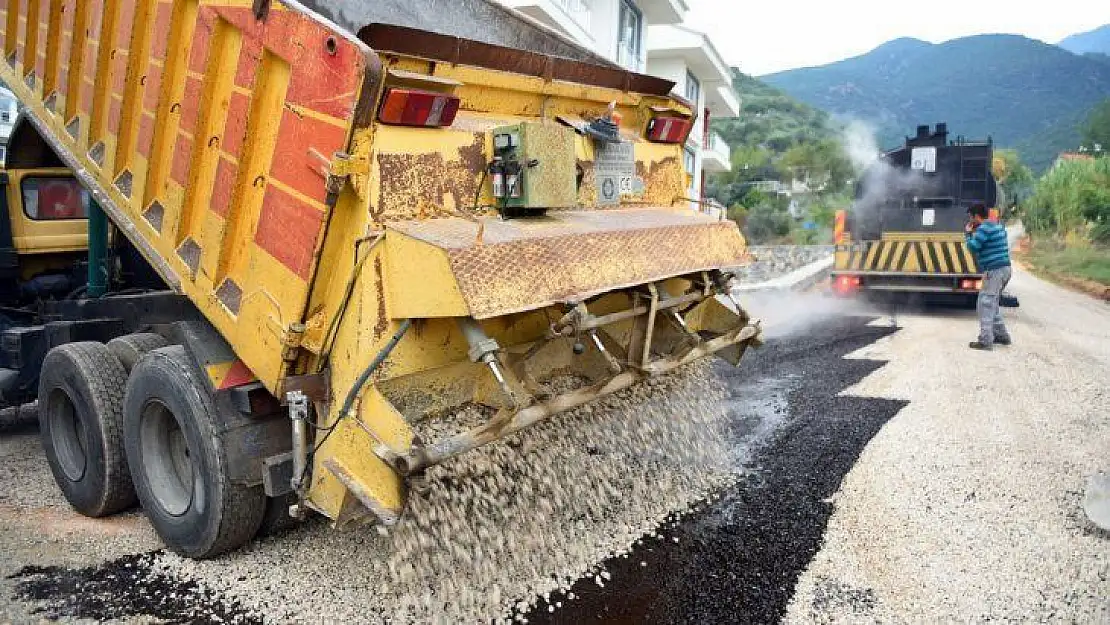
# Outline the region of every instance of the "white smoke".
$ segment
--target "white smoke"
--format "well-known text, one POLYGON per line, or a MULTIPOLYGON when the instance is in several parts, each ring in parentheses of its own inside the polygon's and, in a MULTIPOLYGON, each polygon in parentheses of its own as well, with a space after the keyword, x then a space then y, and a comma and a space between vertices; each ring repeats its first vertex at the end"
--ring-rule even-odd
POLYGON ((835 297, 820 290, 807 291, 776 290, 747 292, 741 295, 740 301, 752 318, 762 320, 765 339, 785 338, 798 335, 821 323, 845 316, 865 315, 873 314, 873 310, 866 302, 835 297))
POLYGON ((840 141, 844 151, 850 160, 856 172, 860 174, 876 161, 881 152, 876 139, 876 131, 874 126, 862 120, 852 119, 844 127, 841 132, 840 141))
MULTIPOLYGON (((921 172, 910 169, 893 167, 889 162, 881 158, 882 152, 878 144, 876 126, 863 120, 849 119, 844 123, 840 136, 842 149, 853 165, 858 179, 863 181, 863 195, 853 202, 853 218, 857 228, 868 222, 870 217, 890 199, 896 196, 916 196, 924 191, 921 172)), ((877 235, 877 232, 858 232, 864 235, 877 235)))

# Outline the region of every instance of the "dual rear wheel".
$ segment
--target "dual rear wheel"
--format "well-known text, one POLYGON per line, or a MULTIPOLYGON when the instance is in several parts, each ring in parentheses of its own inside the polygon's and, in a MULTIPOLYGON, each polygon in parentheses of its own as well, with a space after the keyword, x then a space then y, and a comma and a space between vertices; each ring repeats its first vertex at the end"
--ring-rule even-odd
POLYGON ((141 503, 152 525, 169 548, 192 559, 213 557, 239 547, 259 533, 267 533, 288 522, 282 510, 284 500, 268 500, 262 487, 240 484, 229 479, 228 456, 220 436, 218 415, 205 383, 181 346, 170 346, 149 336, 139 339, 115 340, 108 345, 92 342, 71 343, 52 349, 45 359, 40 380, 40 429, 48 461, 56 481, 73 509, 91 518, 109 515, 141 503))

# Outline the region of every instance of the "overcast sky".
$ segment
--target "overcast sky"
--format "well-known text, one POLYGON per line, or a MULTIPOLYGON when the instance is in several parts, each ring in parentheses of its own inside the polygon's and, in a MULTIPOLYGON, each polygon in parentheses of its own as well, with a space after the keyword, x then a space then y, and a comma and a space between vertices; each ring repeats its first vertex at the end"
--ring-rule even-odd
POLYGON ((1053 43, 1073 33, 1086 31, 1110 22, 1110 0, 825 0, 686 0, 691 9, 688 25, 708 33, 727 62, 750 74, 759 75, 792 68, 819 65, 864 53, 888 40, 908 36, 936 43, 972 34, 991 33, 1015 33, 1053 43))

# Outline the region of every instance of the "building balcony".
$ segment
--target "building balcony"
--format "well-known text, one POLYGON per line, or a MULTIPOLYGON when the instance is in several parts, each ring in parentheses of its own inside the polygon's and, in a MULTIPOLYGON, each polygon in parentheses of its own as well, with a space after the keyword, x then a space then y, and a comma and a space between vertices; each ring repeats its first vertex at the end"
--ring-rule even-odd
POLYGON ((731 169, 731 148, 718 133, 711 133, 703 145, 702 154, 702 163, 703 171, 707 173, 713 173, 726 172, 731 169))
POLYGON ((718 84, 731 85, 731 71, 728 66, 705 34, 681 26, 663 25, 653 25, 648 28, 647 48, 649 64, 655 60, 663 60, 680 59, 703 84, 718 84))
POLYGON ((710 83, 706 85, 705 105, 713 118, 731 118, 740 116, 741 110, 741 100, 733 88, 731 82, 723 83, 710 83))
POLYGON ((687 0, 637 0, 637 5, 641 11, 647 24, 679 24, 684 21, 689 10, 687 0))
POLYGON ((500 0, 503 4, 533 18, 588 47, 593 47, 594 41, 591 31, 592 14, 589 6, 585 0, 500 0))

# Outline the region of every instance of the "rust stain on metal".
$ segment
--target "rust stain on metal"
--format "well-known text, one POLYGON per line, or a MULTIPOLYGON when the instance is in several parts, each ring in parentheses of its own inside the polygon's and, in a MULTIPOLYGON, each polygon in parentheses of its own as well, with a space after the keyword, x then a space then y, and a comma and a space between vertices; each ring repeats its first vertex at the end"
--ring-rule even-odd
POLYGON ((358 37, 376 51, 386 51, 456 64, 470 65, 542 78, 548 81, 556 80, 666 97, 674 87, 674 83, 665 79, 629 72, 624 69, 553 57, 523 50, 505 47, 399 26, 377 23, 359 29, 358 37))
POLYGON ((480 176, 481 171, 485 168, 487 163, 485 151, 485 141, 483 135, 476 134, 474 142, 467 146, 460 147, 458 150, 460 160, 469 171, 475 172, 480 176))
POLYGON ((607 291, 704 270, 736 265, 743 262, 747 250, 734 222, 720 222, 682 212, 654 209, 626 210, 552 212, 543 220, 541 236, 536 232, 537 222, 487 220, 483 245, 474 245, 473 224, 457 218, 406 222, 390 226, 447 252, 455 279, 472 315, 480 319, 534 309, 556 303, 577 300, 607 291))
POLYGON ((377 317, 374 328, 374 336, 375 340, 385 334, 388 329, 389 321, 386 310, 385 293, 381 257, 377 256, 374 260, 375 286, 375 290, 377 297, 377 317))
POLYGON ((458 149, 458 159, 446 160, 439 152, 416 154, 378 154, 377 159, 380 181, 380 192, 378 206, 370 210, 375 221, 388 221, 400 219, 414 219, 425 215, 431 207, 466 209, 472 204, 482 170, 485 166, 485 133, 474 133, 474 142, 458 149))
POLYGON ((577 165, 582 174, 582 178, 578 188, 578 202, 579 206, 595 206, 597 202, 597 186, 594 160, 577 160, 577 165))
POLYGON ((668 157, 652 163, 649 169, 642 161, 636 161, 636 175, 644 180, 644 202, 668 206, 672 205, 675 198, 675 189, 686 189, 684 166, 676 157, 668 157))

